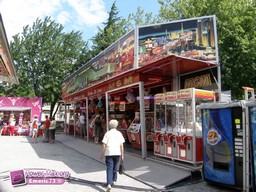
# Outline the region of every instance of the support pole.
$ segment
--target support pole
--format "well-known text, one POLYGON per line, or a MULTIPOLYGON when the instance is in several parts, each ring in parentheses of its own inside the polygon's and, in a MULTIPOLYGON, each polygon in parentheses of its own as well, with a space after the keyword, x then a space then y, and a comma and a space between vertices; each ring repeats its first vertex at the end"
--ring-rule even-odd
POLYGON ((139 98, 140 104, 140 115, 141 131, 141 144, 142 154, 142 158, 146 158, 147 156, 146 134, 145 118, 145 114, 144 97, 144 82, 139 82, 139 96, 140 100, 139 98))

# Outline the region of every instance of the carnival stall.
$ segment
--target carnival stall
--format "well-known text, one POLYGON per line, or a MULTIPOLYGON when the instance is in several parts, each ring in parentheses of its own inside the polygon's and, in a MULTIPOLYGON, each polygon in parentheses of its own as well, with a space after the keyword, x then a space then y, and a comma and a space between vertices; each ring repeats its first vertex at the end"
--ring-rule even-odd
MULTIPOLYGON (((18 97, 0 97, 0 119, 1 123, 3 126, 2 135, 28 135, 30 131, 30 124, 33 120, 35 118, 39 119, 38 120, 40 124, 41 120, 42 106, 42 98, 38 98, 18 97)), ((39 130, 39 136, 42 134, 39 130)))
MULTIPOLYGON (((68 77, 63 83, 62 96, 65 104, 87 103, 85 107, 87 122, 87 135, 92 128, 89 125, 90 120, 95 114, 96 110, 100 108, 104 109, 106 124, 106 130, 108 130, 108 123, 110 119, 114 118, 120 121, 119 129, 132 145, 135 148, 141 150, 142 157, 147 157, 147 151, 150 147, 147 140, 148 136, 147 126, 149 121, 147 117, 150 114, 161 115, 155 111, 164 110, 175 110, 182 109, 179 114, 166 117, 165 121, 168 121, 169 127, 166 132, 170 135, 174 128, 170 128, 175 124, 179 130, 179 135, 175 136, 179 145, 177 148, 177 159, 194 163, 201 161, 201 157, 194 155, 196 148, 196 136, 189 133, 187 128, 185 133, 180 132, 184 130, 181 125, 177 124, 177 118, 181 119, 181 113, 188 112, 190 107, 190 114, 192 113, 193 126, 196 126, 195 111, 191 111, 196 105, 193 95, 188 100, 179 98, 179 101, 168 101, 168 107, 166 103, 160 107, 156 105, 149 111, 146 110, 145 100, 147 100, 147 91, 150 90, 150 95, 154 96, 159 93, 174 92, 183 89, 193 88, 210 91, 219 89, 220 69, 218 59, 218 53, 216 27, 216 20, 215 16, 208 16, 204 17, 194 18, 154 25, 142 26, 132 30, 119 39, 82 67, 68 77), (135 131, 134 127, 138 126, 138 116, 140 121, 139 128, 135 131), (101 101, 102 107, 98 106, 99 101, 101 101), (186 141, 182 135, 186 134, 186 141), (94 103, 94 107, 89 105, 94 103), (163 107, 167 109, 160 109, 163 107)), ((163 132, 161 123, 158 128, 158 124, 154 123, 153 130, 149 135, 153 138, 155 147, 157 147, 155 134, 160 134, 162 151, 160 155, 166 156, 166 150, 169 151, 174 148, 169 144, 169 140, 163 132)), ((167 152, 169 157, 173 157, 171 153, 167 152)))

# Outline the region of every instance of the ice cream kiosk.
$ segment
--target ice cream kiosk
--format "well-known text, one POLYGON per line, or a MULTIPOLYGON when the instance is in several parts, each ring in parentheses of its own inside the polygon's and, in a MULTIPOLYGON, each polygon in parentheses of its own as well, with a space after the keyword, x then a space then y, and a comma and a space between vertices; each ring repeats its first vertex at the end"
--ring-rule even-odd
POLYGON ((211 91, 197 89, 193 88, 183 89, 178 91, 168 92, 163 94, 159 94, 155 95, 155 133, 153 134, 154 146, 154 154, 181 161, 194 164, 201 163, 203 159, 202 133, 201 122, 201 118, 200 110, 196 109, 196 106, 204 102, 210 102, 214 100, 214 93, 211 91))

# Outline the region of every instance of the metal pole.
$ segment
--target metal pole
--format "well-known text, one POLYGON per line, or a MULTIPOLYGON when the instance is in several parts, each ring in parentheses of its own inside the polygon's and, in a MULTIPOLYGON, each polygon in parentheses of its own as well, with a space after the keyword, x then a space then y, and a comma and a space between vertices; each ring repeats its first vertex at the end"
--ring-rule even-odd
POLYGON ((88 97, 86 97, 86 124, 87 138, 87 142, 89 142, 89 116, 88 101, 88 97))
POLYGON ((105 95, 106 110, 106 115, 105 113, 106 117, 106 131, 110 130, 109 129, 109 104, 108 95, 109 97, 108 92, 106 92, 105 95))
POLYGON ((196 125, 195 127, 196 123, 195 110, 196 105, 195 98, 196 100, 195 95, 195 88, 192 88, 192 112, 193 120, 192 118, 193 124, 193 139, 192 143, 193 149, 193 156, 192 161, 193 159, 193 164, 195 167, 196 163, 196 152, 197 154, 196 147, 196 125))
POLYGON ((244 168, 243 175, 243 190, 247 192, 251 191, 250 190, 250 158, 249 154, 250 148, 249 150, 250 143, 249 145, 250 139, 249 122, 249 111, 248 107, 243 108, 243 104, 242 106, 243 110, 243 117, 245 124, 245 126, 243 130, 243 150, 245 153, 243 156, 243 170, 244 168))
POLYGON ((66 135, 67 133, 67 115, 66 104, 65 102, 64 109, 64 131, 66 135))
POLYGON ((139 82, 139 95, 140 101, 139 99, 140 103, 140 115, 141 131, 141 144, 142 154, 142 158, 146 158, 147 156, 147 152, 146 137, 146 133, 145 118, 145 114, 144 97, 144 82, 139 82))
POLYGON ((73 124, 74 128, 74 138, 76 138, 76 118, 75 107, 75 103, 73 102, 72 106, 73 104, 73 111, 74 111, 73 115, 74 121, 74 126, 73 124))

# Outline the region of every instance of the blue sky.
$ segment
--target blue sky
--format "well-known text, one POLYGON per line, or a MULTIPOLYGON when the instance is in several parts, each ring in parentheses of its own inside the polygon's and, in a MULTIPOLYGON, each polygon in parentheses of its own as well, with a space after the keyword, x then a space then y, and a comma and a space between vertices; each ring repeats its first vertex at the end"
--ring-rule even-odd
MULTIPOLYGON (((32 26, 33 22, 38 18, 42 18, 42 19, 46 16, 51 16, 53 20, 63 25, 66 32, 69 32, 73 30, 83 32, 83 36, 84 40, 89 40, 97 31, 97 26, 101 26, 101 22, 102 23, 106 21, 112 5, 115 0, 0 0, 0 12, 2 15, 3 20, 8 39, 10 41, 12 36, 18 33, 22 32, 24 26, 28 25, 32 26)), ((155 14, 157 13, 160 7, 156 0, 116 0, 116 5, 119 11, 119 16, 127 18, 130 13, 135 13, 139 5, 146 12, 152 12, 155 14)))

